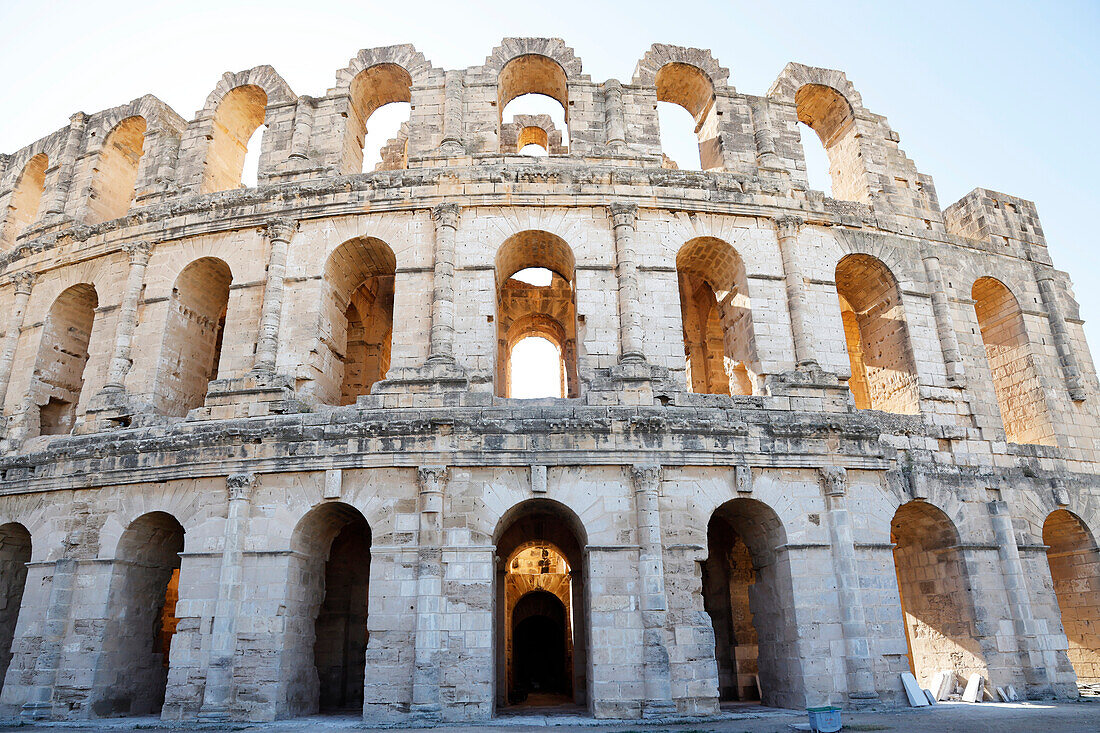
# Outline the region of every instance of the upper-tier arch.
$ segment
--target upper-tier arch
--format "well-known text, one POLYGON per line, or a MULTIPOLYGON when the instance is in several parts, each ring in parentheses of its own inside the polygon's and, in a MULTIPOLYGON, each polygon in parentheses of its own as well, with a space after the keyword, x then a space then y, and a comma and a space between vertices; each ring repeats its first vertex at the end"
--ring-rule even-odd
POLYGON ((728 84, 730 71, 721 65, 709 50, 703 49, 655 43, 637 63, 633 75, 632 84, 639 86, 656 86, 657 75, 667 64, 676 63, 691 66, 699 70, 709 79, 715 90, 735 91, 728 84))
POLYGON ((410 43, 382 47, 362 49, 351 59, 346 67, 336 72, 336 84, 332 92, 338 94, 345 94, 349 92, 353 80, 362 72, 372 67, 384 64, 391 64, 402 67, 411 77, 413 85, 420 85, 428 83, 438 71, 425 56, 410 43))
POLYGON ((528 55, 545 56, 560 65, 570 83, 591 81, 588 77, 582 73, 582 64, 572 48, 567 46, 562 39, 553 38, 511 37, 503 39, 500 45, 495 48, 487 58, 483 68, 487 73, 498 75, 509 62, 519 57, 528 55))

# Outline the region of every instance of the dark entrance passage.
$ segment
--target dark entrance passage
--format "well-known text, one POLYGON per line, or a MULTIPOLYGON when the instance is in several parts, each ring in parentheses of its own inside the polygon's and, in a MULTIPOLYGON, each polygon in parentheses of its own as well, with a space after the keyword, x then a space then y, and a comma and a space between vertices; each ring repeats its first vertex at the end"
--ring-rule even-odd
POLYGON ((328 561, 325 566, 325 598, 316 621, 315 659, 320 683, 319 708, 321 712, 360 711, 363 704, 366 644, 367 640, 367 599, 370 565, 370 539, 365 520, 353 522, 342 529, 333 541, 328 561))
POLYGON ((512 662, 513 676, 508 698, 512 704, 529 701, 550 702, 552 698, 559 697, 568 702, 571 691, 570 675, 567 669, 567 623, 565 606, 554 594, 544 591, 533 591, 522 597, 516 604, 512 614, 512 662))

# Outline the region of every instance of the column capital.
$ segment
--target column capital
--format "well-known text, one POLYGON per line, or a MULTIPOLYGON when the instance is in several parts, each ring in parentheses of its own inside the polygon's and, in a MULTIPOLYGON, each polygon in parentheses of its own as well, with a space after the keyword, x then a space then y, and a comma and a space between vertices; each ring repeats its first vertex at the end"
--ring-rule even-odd
POLYGON ((130 263, 143 265, 147 264, 153 249, 152 243, 144 240, 137 240, 139 241, 130 242, 123 245, 122 249, 128 254, 130 263))
POLYGON ((278 241, 289 242, 297 228, 297 221, 289 218, 275 218, 270 220, 263 225, 264 236, 268 239, 274 241, 278 241))
POLYGON ((258 483, 258 478, 255 474, 248 472, 229 474, 226 478, 228 497, 230 501, 241 500, 248 500, 251 496, 253 490, 258 483))
POLYGON ((660 485, 662 474, 662 469, 660 465, 656 464, 633 464, 630 469, 631 476, 635 491, 656 491, 660 485))
POLYGON ((637 204, 629 202, 613 202, 608 205, 614 227, 625 226, 634 227, 636 222, 638 209, 637 204))
POLYGON ((622 96, 622 84, 618 79, 610 78, 604 84, 604 88, 605 94, 614 94, 622 96))
POLYGON ((6 282, 14 286, 16 294, 29 294, 37 278, 37 274, 29 270, 25 270, 11 274, 7 277, 6 282))
POLYGON ((823 489, 826 496, 841 496, 845 495, 847 487, 847 473, 845 468, 840 466, 824 466, 818 469, 823 489))
POLYGON ((457 229, 458 220, 461 207, 457 204, 450 202, 445 202, 439 204, 431 209, 431 216, 437 228, 444 227, 449 227, 457 229))
POLYGON ((799 217, 788 215, 777 217, 773 220, 777 229, 778 237, 783 238, 797 236, 800 228, 805 222, 799 217))
POLYGON ((442 484, 446 479, 448 472, 447 466, 441 465, 436 465, 432 466, 422 466, 417 468, 417 477, 421 493, 434 492, 442 491, 442 484))

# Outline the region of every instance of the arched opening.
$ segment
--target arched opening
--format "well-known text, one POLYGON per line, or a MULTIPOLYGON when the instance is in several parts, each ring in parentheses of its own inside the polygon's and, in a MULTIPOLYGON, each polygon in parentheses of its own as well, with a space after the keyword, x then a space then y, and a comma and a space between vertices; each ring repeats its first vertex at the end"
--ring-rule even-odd
POLYGON ((81 283, 65 290, 53 303, 46 319, 35 365, 31 400, 39 412, 39 435, 68 434, 73 428, 83 386, 85 369, 89 356, 89 347, 98 301, 97 292, 91 284, 81 283))
POLYGON ((16 523, 0 524, 0 685, 3 684, 12 656, 12 646, 27 578, 27 564, 30 560, 32 547, 30 533, 23 525, 16 523))
POLYGON ((1054 430, 1032 354, 1021 310, 1015 296, 999 281, 990 277, 981 277, 972 286, 972 297, 979 326, 1007 439, 1014 443, 1055 444, 1054 430))
POLYGON ((804 695, 800 690, 790 689, 789 659, 797 657, 797 625, 793 614, 794 600, 790 566, 786 551, 785 531, 779 518, 771 508, 759 501, 739 498, 725 503, 712 513, 707 530, 708 554, 702 570, 704 608, 711 620, 715 637, 715 654, 719 675, 719 696, 722 701, 762 701, 773 706, 796 706, 804 695))
POLYGON ((88 202, 89 222, 93 224, 122 217, 127 213, 135 197, 135 187, 140 161, 143 151, 146 120, 140 116, 132 116, 119 122, 105 140, 95 168, 90 198, 88 202))
POLYGON ((688 385, 689 390, 696 393, 735 395, 751 395, 758 390, 755 385, 759 371, 751 307, 744 264, 738 253, 725 241, 712 237, 701 237, 688 241, 680 250, 676 258, 688 385))
POLYGON ((587 704, 587 641, 584 554, 587 538, 580 521, 572 511, 560 503, 544 499, 531 499, 514 507, 500 520, 495 537, 498 568, 494 617, 497 655, 497 708, 564 706, 568 708, 587 704))
POLYGON ((229 91, 219 103, 214 114, 210 139, 204 169, 204 177, 200 192, 209 193, 237 188, 242 185, 246 157, 250 144, 254 153, 259 149, 259 141, 254 141, 253 137, 265 120, 267 95, 262 88, 254 85, 242 85, 229 91))
POLYGON ((1068 656, 1078 679, 1078 684, 1100 684, 1100 554, 1095 539, 1081 519, 1065 509, 1058 509, 1049 515, 1043 525, 1042 539, 1047 548, 1047 556, 1064 632, 1068 641, 1068 656))
POLYGON ((958 531, 947 515, 933 505, 919 501, 912 501, 898 508, 891 523, 891 541, 895 546, 893 553, 909 655, 910 668, 922 687, 929 687, 933 674, 949 669, 964 680, 976 672, 988 677, 984 654, 978 642, 978 632, 966 564, 960 550, 958 531))
POLYGON ((904 414, 919 414, 919 396, 917 374, 899 288, 893 274, 879 259, 863 254, 851 254, 842 258, 835 268, 835 278, 852 375, 848 383, 858 409, 872 409, 904 414))
MULTIPOLYGON (((561 152, 567 152, 569 141, 568 121, 569 117, 568 82, 564 69, 551 58, 536 54, 525 54, 517 57, 505 64, 498 79, 499 138, 501 142, 501 152, 507 152, 503 126, 521 117, 548 116, 554 129, 561 131, 561 152)), ((548 143, 545 147, 548 151, 554 150, 548 143)), ((523 149, 521 144, 514 151, 523 149)))
POLYGON ((168 306, 168 312, 154 392, 157 409, 160 414, 181 417, 204 404, 209 382, 217 378, 222 348, 232 274, 228 265, 220 259, 205 256, 189 264, 177 277, 168 306))
POLYGON ((393 326, 394 280, 397 259, 388 245, 376 238, 367 237, 349 240, 338 247, 330 256, 325 267, 325 293, 322 304, 322 342, 325 346, 322 363, 318 368, 317 396, 326 404, 353 405, 359 395, 369 394, 373 384, 385 378, 389 369, 393 326))
POLYGON ((405 143, 407 139, 407 122, 411 114, 411 76, 404 68, 391 62, 372 66, 360 72, 352 81, 349 90, 350 100, 347 129, 345 136, 343 174, 355 174, 373 169, 386 170, 407 167, 405 143), (404 128, 404 139, 400 135, 404 128))
POLYGON ((95 677, 89 701, 92 713, 97 717, 157 714, 164 703, 169 668, 170 646, 178 622, 175 612, 179 586, 180 554, 184 549, 184 529, 172 515, 158 511, 143 515, 130 524, 119 540, 109 592, 109 613, 103 638, 107 641, 96 664, 95 677))
POLYGON ((838 199, 869 203, 869 195, 863 179, 864 167, 856 128, 854 111, 846 98, 836 90, 825 85, 808 84, 800 87, 795 96, 797 119, 817 134, 828 160, 832 196, 838 199))
POLYGON ((520 129, 517 139, 517 149, 520 154, 535 157, 543 157, 548 155, 550 147, 549 135, 543 127, 530 125, 520 129))
POLYGON ((811 189, 822 191, 827 197, 834 198, 829 156, 820 138, 809 125, 799 122, 797 126, 800 144, 804 154, 807 183, 811 189))
POLYGON ((560 332, 552 327, 556 324, 549 323, 546 330, 551 332, 551 336, 529 335, 533 333, 542 333, 534 323, 530 330, 522 329, 524 335, 510 348, 508 372, 509 378, 508 395, 513 398, 524 399, 547 398, 561 398, 566 396, 566 377, 562 353, 560 332))
POLYGON ((718 127, 719 122, 713 85, 709 77, 697 67, 679 62, 670 62, 659 70, 655 79, 662 149, 680 168, 710 170, 723 168, 722 153, 718 127), (677 105, 690 115, 690 122, 674 110, 667 109, 667 105, 677 105), (697 152, 690 151, 692 136, 697 152))
POLYGON ((530 382, 529 374, 522 363, 513 364, 513 348, 527 337, 538 336, 551 342, 558 351, 562 376, 559 396, 576 397, 580 395, 577 368, 577 329, 574 255, 568 245, 560 238, 545 231, 529 230, 511 236, 499 249, 496 258, 498 348, 497 361, 497 395, 511 398, 513 384, 530 382))
POLYGON ((49 164, 48 157, 44 154, 36 154, 26 164, 20 174, 12 192, 5 222, 4 241, 9 244, 37 219, 45 184, 45 175, 49 164))
POLYGON ((366 648, 368 639, 367 622, 372 533, 367 521, 357 509, 346 504, 334 502, 315 507, 299 523, 292 536, 285 627, 282 655, 281 695, 277 707, 277 716, 281 718, 312 714, 348 711, 363 712, 366 648))

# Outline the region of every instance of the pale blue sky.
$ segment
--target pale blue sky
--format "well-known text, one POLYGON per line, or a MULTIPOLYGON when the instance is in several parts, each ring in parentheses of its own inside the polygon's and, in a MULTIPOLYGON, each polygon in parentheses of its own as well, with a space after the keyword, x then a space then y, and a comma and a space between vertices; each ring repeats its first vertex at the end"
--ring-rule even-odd
POLYGON ((177 9, 155 3, 80 2, 24 3, 0 0, 0 100, 0 151, 11 152, 64 125, 74 111, 94 112, 152 92, 190 119, 223 73, 265 63, 273 65, 298 94, 320 95, 333 85, 335 74, 361 48, 410 41, 437 66, 456 69, 479 64, 504 36, 559 36, 574 48, 593 80, 630 79, 636 62, 654 41, 710 48, 730 73, 730 83, 743 93, 764 94, 788 60, 845 70, 871 112, 886 115, 918 169, 933 176, 944 208, 978 185, 1036 201, 1056 266, 1071 272, 1093 346, 1100 343, 1100 258, 1096 253, 1094 189, 1100 157, 1098 73, 1100 69, 1100 3, 944 2, 570 2, 272 2, 240 4, 191 0, 177 9))

